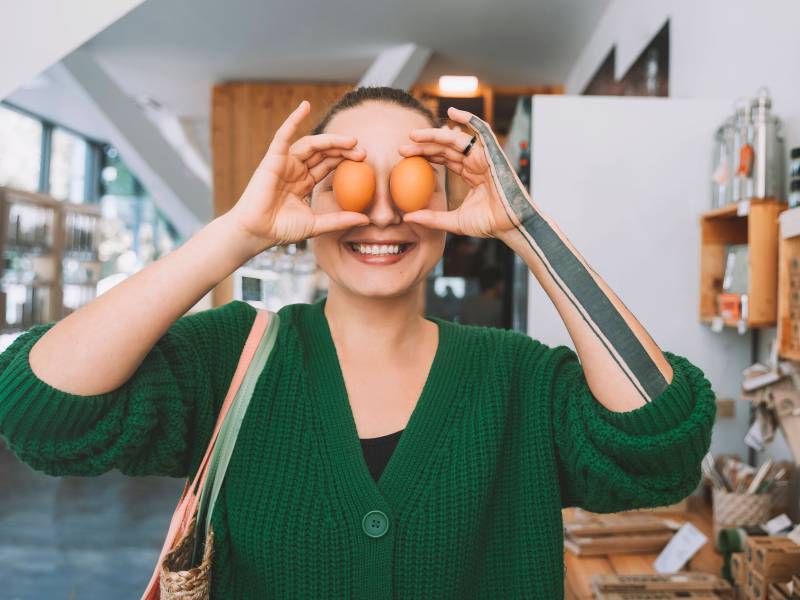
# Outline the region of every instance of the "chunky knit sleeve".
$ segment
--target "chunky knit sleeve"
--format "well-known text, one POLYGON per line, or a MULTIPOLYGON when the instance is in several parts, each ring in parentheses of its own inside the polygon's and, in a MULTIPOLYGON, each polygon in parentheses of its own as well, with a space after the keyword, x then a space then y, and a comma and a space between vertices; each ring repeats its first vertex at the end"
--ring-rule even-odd
POLYGON ((576 353, 566 346, 551 348, 537 342, 540 356, 535 362, 535 385, 551 407, 553 433, 558 464, 562 506, 578 506, 594 512, 612 512, 630 509, 668 505, 680 500, 694 491, 701 479, 701 461, 709 448, 716 409, 715 395, 703 372, 684 357, 668 352, 663 352, 674 371, 673 379, 665 390, 648 404, 630 411, 618 412, 608 410, 592 395, 576 353))
POLYGON ((115 390, 92 396, 75 395, 55 388, 37 377, 30 368, 29 353, 33 345, 54 323, 36 326, 21 334, 0 356, 0 432, 8 447, 23 461, 33 468, 51 475, 97 475, 115 468, 128 475, 161 475, 185 477, 202 456, 255 315, 255 309, 244 302, 234 301, 223 306, 180 317, 156 343, 129 379, 115 390))

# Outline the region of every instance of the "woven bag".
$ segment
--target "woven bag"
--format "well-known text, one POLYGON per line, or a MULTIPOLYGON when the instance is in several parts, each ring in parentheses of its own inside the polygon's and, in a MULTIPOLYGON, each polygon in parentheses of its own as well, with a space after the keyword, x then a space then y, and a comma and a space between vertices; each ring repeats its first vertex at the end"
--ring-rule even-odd
POLYGON ((719 531, 723 529, 757 525, 769 520, 771 505, 771 494, 745 494, 729 492, 715 487, 713 491, 713 532, 715 543, 717 543, 719 531))
POLYGON ((186 482, 181 498, 171 520, 167 535, 154 571, 141 600, 208 600, 210 596, 214 538, 211 526, 211 517, 237 437, 239 429, 257 381, 275 343, 279 320, 278 315, 263 309, 259 309, 245 344, 206 451, 193 479, 186 482))

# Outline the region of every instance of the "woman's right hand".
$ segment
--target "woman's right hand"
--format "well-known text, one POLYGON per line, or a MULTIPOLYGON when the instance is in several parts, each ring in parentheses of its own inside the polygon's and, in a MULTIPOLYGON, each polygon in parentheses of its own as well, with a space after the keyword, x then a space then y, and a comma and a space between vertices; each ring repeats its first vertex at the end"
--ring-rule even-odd
POLYGON ((364 150, 356 147, 356 137, 327 133, 305 136, 291 143, 299 125, 310 112, 310 103, 304 99, 278 129, 265 155, 252 176, 243 194, 227 214, 247 238, 253 256, 272 246, 297 242, 324 233, 369 224, 369 218, 363 213, 337 210, 333 212, 315 213, 306 201, 315 185, 331 172, 344 159, 360 161, 367 155, 364 150))

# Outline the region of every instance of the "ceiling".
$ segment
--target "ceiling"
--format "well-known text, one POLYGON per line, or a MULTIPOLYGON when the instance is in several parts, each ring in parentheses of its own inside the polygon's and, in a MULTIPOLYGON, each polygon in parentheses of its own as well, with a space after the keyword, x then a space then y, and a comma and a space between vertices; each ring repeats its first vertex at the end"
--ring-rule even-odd
POLYGON ((270 80, 358 81, 379 53, 393 46, 410 42, 433 49, 433 55, 421 77, 421 82, 432 82, 441 74, 473 74, 493 85, 562 84, 610 0, 301 0, 289 1, 277 0, 148 0, 88 42, 85 47, 130 96, 154 98, 168 110, 183 117, 206 119, 209 113, 210 89, 215 82, 239 79, 270 80))

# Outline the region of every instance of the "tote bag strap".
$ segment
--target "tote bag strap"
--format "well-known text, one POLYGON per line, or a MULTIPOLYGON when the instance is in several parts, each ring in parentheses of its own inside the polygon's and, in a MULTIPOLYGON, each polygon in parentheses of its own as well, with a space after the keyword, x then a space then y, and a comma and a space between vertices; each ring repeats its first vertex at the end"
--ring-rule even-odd
MULTIPOLYGON (((212 514, 233 452, 238 434, 258 380, 275 344, 280 319, 277 314, 271 313, 268 327, 258 345, 241 382, 237 389, 229 411, 220 428, 218 436, 209 461, 205 483, 202 488, 197 513, 197 527, 195 539, 195 553, 200 551, 202 544, 210 527, 212 514)), ((192 563, 198 557, 194 554, 192 563)))
POLYGON ((259 346, 267 330, 278 321, 278 314, 259 308, 241 354, 237 367, 222 405, 218 414, 216 424, 202 460, 191 483, 191 492, 198 495, 205 479, 208 462, 222 425, 234 401, 237 392, 242 383, 259 346))
POLYGON ((187 479, 180 499, 172 516, 166 537, 150 580, 141 600, 157 600, 159 596, 158 580, 162 561, 166 555, 172 548, 176 540, 181 538, 190 523, 198 505, 199 491, 203 486, 207 471, 207 465, 222 424, 248 369, 267 330, 272 323, 278 324, 278 314, 260 308, 257 313, 239 359, 238 364, 217 419, 215 427, 200 464, 192 480, 187 479))

